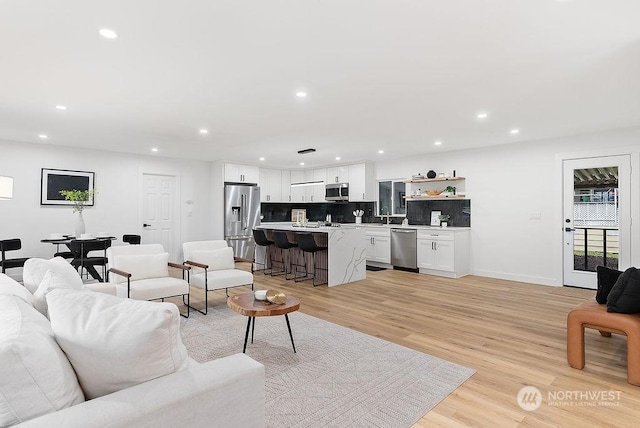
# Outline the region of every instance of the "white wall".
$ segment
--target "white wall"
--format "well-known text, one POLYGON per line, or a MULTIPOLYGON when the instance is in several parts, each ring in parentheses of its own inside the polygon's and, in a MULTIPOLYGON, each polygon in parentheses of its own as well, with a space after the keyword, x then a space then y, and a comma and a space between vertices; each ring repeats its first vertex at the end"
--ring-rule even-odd
MULTIPOLYGON (((559 153, 571 153, 579 156, 596 151, 613 151, 617 148, 632 154, 632 164, 638 164, 640 145, 640 129, 635 129, 500 146, 421 157, 409 157, 397 160, 376 163, 377 180, 410 176, 419 173, 425 174, 430 169, 440 172, 450 172, 456 169, 456 175, 466 177, 465 186, 467 195, 471 198, 471 259, 472 273, 477 275, 550 285, 562 285, 562 224, 561 162, 556 158, 559 153), (541 212, 541 220, 529 220, 530 212, 541 212)), ((637 243, 632 246, 632 265, 640 266, 640 256, 637 243)), ((638 167, 632 176, 632 195, 638 192, 638 167)), ((638 224, 632 227, 633 236, 637 236, 638 224)), ((631 208, 637 213, 639 208, 634 201, 631 208)))
MULTIPOLYGON (((14 176, 14 199, 0 202, 0 239, 21 237, 24 256, 51 257, 55 249, 53 245, 39 242, 51 233, 73 233, 75 225, 71 207, 40 206, 40 185, 41 168, 78 170, 95 172, 95 186, 98 191, 94 207, 88 207, 83 211, 87 232, 107 231, 120 239, 113 244, 120 244, 123 233, 140 233, 141 227, 139 220, 139 180, 142 173, 174 173, 180 178, 178 223, 180 240, 171 252, 174 259, 179 256, 181 243, 186 241, 212 238, 210 177, 211 162, 179 160, 152 156, 143 156, 38 144, 13 143, 0 141, 0 175, 14 176)), ((15 270, 15 276, 20 276, 19 270, 15 270)))

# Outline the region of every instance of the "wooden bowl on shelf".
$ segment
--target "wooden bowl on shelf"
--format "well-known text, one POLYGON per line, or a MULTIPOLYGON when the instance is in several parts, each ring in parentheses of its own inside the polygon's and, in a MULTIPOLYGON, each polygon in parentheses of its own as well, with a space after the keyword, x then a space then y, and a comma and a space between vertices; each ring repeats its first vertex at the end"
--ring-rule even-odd
POLYGON ((429 196, 436 196, 440 195, 441 191, 431 190, 429 190, 425 193, 429 196))

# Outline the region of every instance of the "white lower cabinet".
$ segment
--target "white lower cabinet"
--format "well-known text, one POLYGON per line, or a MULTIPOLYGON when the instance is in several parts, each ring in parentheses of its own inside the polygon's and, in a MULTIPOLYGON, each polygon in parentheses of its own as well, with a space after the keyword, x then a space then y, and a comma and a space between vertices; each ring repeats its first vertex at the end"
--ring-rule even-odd
POLYGON ((469 230, 418 230, 417 237, 417 260, 420 273, 424 273, 455 278, 461 277, 469 274, 469 230))
POLYGON ((373 228, 365 228, 365 235, 366 255, 367 261, 390 264, 390 229, 386 228, 375 227, 373 228))

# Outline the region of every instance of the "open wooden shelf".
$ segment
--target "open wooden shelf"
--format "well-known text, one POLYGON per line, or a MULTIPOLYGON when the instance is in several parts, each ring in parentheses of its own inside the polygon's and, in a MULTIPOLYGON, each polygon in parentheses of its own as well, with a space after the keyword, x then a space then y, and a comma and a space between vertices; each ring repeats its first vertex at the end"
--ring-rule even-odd
POLYGON ((438 195, 434 196, 424 195, 411 195, 403 197, 408 201, 411 200, 435 200, 458 199, 464 199, 467 197, 463 194, 458 194, 454 195, 448 195, 444 196, 438 195))
POLYGON ((420 183, 437 182, 456 181, 460 181, 465 180, 465 177, 451 177, 447 178, 443 177, 438 177, 431 179, 427 178, 421 179, 413 179, 405 180, 402 182, 407 183, 420 183))

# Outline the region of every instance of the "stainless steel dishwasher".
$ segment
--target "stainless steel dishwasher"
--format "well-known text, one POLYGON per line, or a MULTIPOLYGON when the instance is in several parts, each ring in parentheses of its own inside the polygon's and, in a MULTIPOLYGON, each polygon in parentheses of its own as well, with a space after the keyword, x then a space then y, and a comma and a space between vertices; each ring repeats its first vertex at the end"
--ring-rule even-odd
POLYGON ((412 269, 417 269, 417 229, 393 228, 391 230, 391 264, 395 267, 407 268, 412 269))

